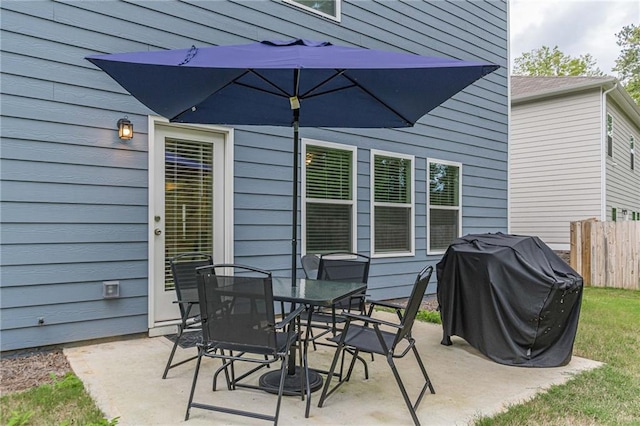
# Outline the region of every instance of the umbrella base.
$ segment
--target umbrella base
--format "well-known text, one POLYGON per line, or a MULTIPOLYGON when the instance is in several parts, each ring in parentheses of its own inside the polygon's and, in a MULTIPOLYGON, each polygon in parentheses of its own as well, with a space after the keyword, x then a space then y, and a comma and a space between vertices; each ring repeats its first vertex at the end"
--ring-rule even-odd
MULTIPOLYGON (((294 374, 288 374, 285 376, 284 391, 284 395, 299 395, 303 392, 303 388, 301 386, 301 374, 303 374, 302 369, 296 365, 294 374)), ((259 380, 259 384, 260 388, 267 392, 277 394, 279 389, 280 379, 280 371, 271 371, 262 375, 259 380)), ((312 393, 322 388, 323 380, 320 374, 316 370, 309 369, 309 384, 312 393)))

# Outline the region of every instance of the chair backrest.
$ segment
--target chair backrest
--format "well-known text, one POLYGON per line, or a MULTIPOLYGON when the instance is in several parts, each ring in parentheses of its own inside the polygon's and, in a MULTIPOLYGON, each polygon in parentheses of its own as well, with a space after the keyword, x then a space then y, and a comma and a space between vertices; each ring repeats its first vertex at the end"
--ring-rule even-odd
POLYGON ((411 330, 420 307, 433 270, 433 266, 427 266, 421 270, 417 276, 415 283, 405 309, 402 321, 403 326, 398 332, 394 341, 393 346, 394 347, 404 338, 410 334, 411 330))
POLYGON ((305 272, 306 278, 313 279, 317 279, 320 259, 317 255, 313 254, 306 254, 301 259, 302 266, 305 272))
POLYGON ((331 253, 321 255, 318 268, 318 280, 324 280, 355 282, 367 283, 369 274, 370 262, 370 257, 361 254, 344 252, 346 253, 331 253))
POLYGON ((198 292, 202 321, 203 341, 223 349, 230 349, 256 353, 276 353, 278 348, 276 343, 275 320, 271 272, 243 265, 220 264, 198 268, 197 272, 198 282, 198 292), (233 269, 233 275, 215 274, 218 268, 233 269))
MULTIPOLYGON (((169 260, 175 288, 178 300, 182 300, 183 291, 197 291, 197 286, 196 269, 203 266, 212 265, 213 261, 212 256, 206 253, 194 252, 186 252, 175 256, 169 260)), ((196 316, 200 312, 197 303, 190 308, 189 316, 196 316)), ((184 318, 186 306, 183 304, 179 304, 181 315, 184 318)))

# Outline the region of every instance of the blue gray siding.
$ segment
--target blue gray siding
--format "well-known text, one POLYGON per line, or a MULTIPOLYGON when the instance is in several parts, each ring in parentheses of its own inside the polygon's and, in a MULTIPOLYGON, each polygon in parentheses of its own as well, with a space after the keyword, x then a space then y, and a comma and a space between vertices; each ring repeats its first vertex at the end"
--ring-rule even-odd
MULTIPOLYGON (((330 21, 277 0, 244 2, 218 1, 109 2, 3 1, 1 7, 1 196, 1 351, 147 331, 148 291, 148 162, 147 115, 151 113, 107 76, 84 59, 88 54, 178 48, 194 45, 243 43, 263 39, 326 39, 339 44, 494 62, 504 67, 471 86, 422 119, 415 127, 403 130, 357 130, 301 129, 304 137, 358 146, 358 250, 369 254, 369 148, 416 155, 416 253, 415 257, 373 259, 369 292, 376 298, 407 296, 416 272, 426 263, 440 260, 426 255, 426 157, 463 162, 463 233, 507 231, 507 44, 506 1, 443 2, 352 1, 343 3, 341 22, 330 21), (129 144, 118 141, 114 125, 125 113, 134 124, 136 135, 129 144), (102 282, 106 280, 120 280, 121 299, 102 300, 102 282)), ((288 274, 290 256, 291 129, 241 128, 235 132, 235 261, 271 269, 276 274, 288 274)), ((429 291, 435 291, 435 276, 429 291)))

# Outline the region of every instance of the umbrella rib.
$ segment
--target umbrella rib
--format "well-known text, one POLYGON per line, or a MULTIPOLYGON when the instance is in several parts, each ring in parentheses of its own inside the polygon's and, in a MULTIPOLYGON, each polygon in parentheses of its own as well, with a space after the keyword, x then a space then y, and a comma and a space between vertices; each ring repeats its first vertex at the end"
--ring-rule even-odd
MULTIPOLYGON (((260 91, 271 94, 277 96, 290 97, 286 92, 276 85, 256 72, 252 69, 248 69, 237 77, 231 80, 220 88, 207 96, 209 97, 219 92, 224 89, 233 84, 249 88, 255 90, 260 91), (268 90, 249 85, 245 83, 240 83, 238 80, 250 73, 252 73, 267 83, 280 91, 282 95, 268 90)), ((197 107, 196 105, 188 108, 175 115, 173 118, 174 119, 178 117, 190 109, 194 110, 193 109, 197 107)))
POLYGON ((249 84, 236 82, 235 85, 240 86, 251 89, 257 91, 262 92, 276 96, 281 97, 289 97, 289 94, 288 94, 284 92, 279 93, 262 88, 254 86, 249 84))
POLYGON ((412 125, 412 122, 395 109, 382 100, 363 86, 359 84, 347 75, 343 74, 345 78, 352 82, 352 83, 358 87, 363 91, 381 104, 381 105, 407 123, 408 125, 412 125))
MULTIPOLYGON (((292 96, 283 89, 265 77, 253 69, 248 69, 248 71, 268 84, 279 91, 282 95, 286 97, 292 96)), ((244 83, 235 83, 246 87, 261 91, 275 95, 278 94, 267 90, 258 88, 244 83)))
POLYGON ((331 93, 340 90, 348 88, 354 86, 345 87, 343 88, 333 89, 329 91, 318 93, 319 94, 308 95, 318 88, 324 85, 330 81, 344 74, 345 69, 335 69, 336 73, 317 84, 316 85, 299 96, 301 98, 309 98, 327 93, 331 93))
MULTIPOLYGON (((358 86, 355 84, 350 84, 350 85, 333 89, 313 94, 314 95, 307 95, 303 97, 301 95, 301 98, 305 99, 309 99, 315 97, 332 93, 344 90, 358 86)), ((309 93, 309 90, 308 92, 305 93, 309 93)))

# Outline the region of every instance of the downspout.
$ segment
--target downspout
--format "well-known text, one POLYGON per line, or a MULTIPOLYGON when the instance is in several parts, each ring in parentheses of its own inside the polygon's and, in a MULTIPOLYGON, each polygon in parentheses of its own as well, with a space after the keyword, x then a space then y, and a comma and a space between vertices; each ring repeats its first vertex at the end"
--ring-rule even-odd
POLYGON ((601 221, 606 221, 607 215, 606 205, 607 197, 606 187, 607 179, 606 170, 607 172, 607 154, 606 150, 607 136, 607 119, 606 115, 607 111, 606 104, 607 106, 607 94, 617 88, 618 82, 616 81, 611 89, 606 90, 602 93, 601 106, 601 144, 600 144, 601 160, 601 221))

